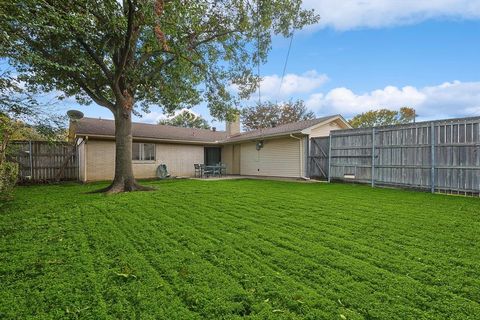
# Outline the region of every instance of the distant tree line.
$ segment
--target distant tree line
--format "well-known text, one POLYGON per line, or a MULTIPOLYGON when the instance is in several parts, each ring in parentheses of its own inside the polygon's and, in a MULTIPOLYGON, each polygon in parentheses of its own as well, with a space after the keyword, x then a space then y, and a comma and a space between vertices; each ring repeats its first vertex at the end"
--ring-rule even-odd
POLYGON ((313 119, 315 118, 315 114, 311 111, 309 111, 302 100, 295 101, 291 100, 286 102, 276 103, 269 101, 250 107, 243 109, 241 113, 241 120, 243 128, 247 131, 276 126, 299 121, 313 119))
POLYGON ((414 109, 409 107, 402 107, 398 111, 386 109, 372 110, 359 114, 355 116, 350 120, 349 119, 349 124, 354 128, 363 128, 380 126, 402 124, 410 123, 415 121, 416 114, 414 109))
POLYGON ((189 110, 182 110, 181 112, 174 116, 170 118, 164 119, 159 121, 158 124, 189 128, 210 129, 210 126, 207 120, 189 110))

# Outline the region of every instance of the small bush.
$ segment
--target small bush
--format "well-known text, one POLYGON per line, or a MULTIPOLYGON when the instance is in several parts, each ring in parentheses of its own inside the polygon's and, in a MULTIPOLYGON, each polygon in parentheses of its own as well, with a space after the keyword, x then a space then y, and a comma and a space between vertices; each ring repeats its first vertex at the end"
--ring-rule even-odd
POLYGON ((18 164, 11 162, 4 161, 0 166, 0 200, 9 200, 12 196, 13 190, 17 182, 18 176, 18 164))

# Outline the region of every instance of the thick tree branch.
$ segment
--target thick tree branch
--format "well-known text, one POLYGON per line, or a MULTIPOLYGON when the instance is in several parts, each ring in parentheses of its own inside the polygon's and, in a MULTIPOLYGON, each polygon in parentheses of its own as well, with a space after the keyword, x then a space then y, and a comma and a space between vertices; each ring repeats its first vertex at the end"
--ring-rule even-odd
MULTIPOLYGON (((140 66, 144 63, 150 58, 154 57, 160 54, 168 53, 171 54, 175 54, 175 52, 159 49, 160 50, 155 50, 147 53, 143 53, 137 60, 136 65, 140 66)), ((216 34, 198 42, 194 43, 191 44, 188 49, 190 50, 194 50, 195 49, 199 46, 203 44, 214 40, 219 37, 229 35, 227 34, 233 33, 239 31, 237 30, 231 30, 218 34, 216 34)), ((196 35, 191 33, 192 34, 188 34, 182 41, 179 42, 184 42, 184 40, 190 39, 196 35)), ((202 33, 210 33, 206 31, 205 31, 202 33)))
POLYGON ((133 48, 135 48, 139 33, 139 27, 135 25, 135 18, 134 14, 137 3, 136 1, 127 0, 128 4, 127 13, 127 29, 125 35, 124 46, 117 51, 114 55, 115 71, 112 87, 118 100, 124 105, 133 97, 135 90, 133 87, 127 88, 125 76, 124 72, 127 64, 131 65, 133 61, 132 59, 133 55, 133 48))
MULTIPOLYGON (((149 53, 144 53, 137 61, 137 65, 141 65, 150 58, 156 55, 164 53, 169 53, 178 56, 187 61, 193 65, 199 68, 199 65, 189 58, 183 55, 181 55, 175 52, 170 51, 166 51, 162 49, 163 50, 156 50, 149 53)), ((238 32, 238 30, 229 30, 224 32, 213 35, 200 41, 194 43, 190 45, 189 49, 194 51, 201 45, 207 43, 216 39, 220 37, 228 35, 232 33, 238 32)), ((150 77, 161 71, 165 66, 171 63, 175 60, 175 56, 168 59, 158 67, 146 76, 150 77)), ((191 37, 192 35, 187 36, 191 37)))
POLYGON ((97 55, 94 50, 92 50, 88 44, 80 37, 75 38, 79 43, 85 50, 88 54, 102 70, 107 79, 112 79, 112 74, 104 62, 102 58, 97 55))
POLYGON ((130 0, 128 0, 128 5, 127 30, 125 38, 125 43, 120 58, 120 62, 117 73, 121 73, 122 72, 125 66, 131 49, 133 33, 134 16, 135 4, 130 0))
POLYGON ((88 86, 79 76, 72 74, 71 76, 79 86, 93 101, 99 105, 107 108, 113 112, 115 108, 114 104, 113 104, 106 99, 98 90, 94 90, 88 87, 88 86))

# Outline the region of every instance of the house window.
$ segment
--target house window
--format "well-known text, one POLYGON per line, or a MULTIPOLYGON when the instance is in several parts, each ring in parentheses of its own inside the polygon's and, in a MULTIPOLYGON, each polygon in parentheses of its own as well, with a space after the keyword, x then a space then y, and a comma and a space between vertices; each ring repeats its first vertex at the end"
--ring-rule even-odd
POLYGON ((132 158, 133 160, 146 161, 154 161, 155 159, 155 144, 143 143, 133 143, 132 148, 132 158))

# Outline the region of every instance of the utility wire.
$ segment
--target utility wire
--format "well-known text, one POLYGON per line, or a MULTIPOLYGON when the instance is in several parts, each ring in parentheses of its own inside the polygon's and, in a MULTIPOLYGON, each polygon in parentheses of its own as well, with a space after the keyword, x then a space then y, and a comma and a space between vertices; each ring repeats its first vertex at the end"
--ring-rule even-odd
POLYGON ((289 44, 285 61, 282 74, 280 85, 278 91, 277 98, 280 94, 283 83, 285 75, 288 62, 291 49, 294 35, 294 31, 292 31, 292 35, 291 35, 289 44))

